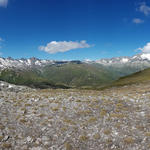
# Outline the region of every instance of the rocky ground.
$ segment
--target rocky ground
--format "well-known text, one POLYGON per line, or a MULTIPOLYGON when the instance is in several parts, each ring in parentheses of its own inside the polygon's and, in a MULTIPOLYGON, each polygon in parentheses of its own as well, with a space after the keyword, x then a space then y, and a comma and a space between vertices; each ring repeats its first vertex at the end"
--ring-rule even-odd
POLYGON ((20 87, 7 84, 5 87, 5 83, 1 82, 0 85, 1 89, 0 94, 0 150, 74 150, 146 150, 150 149, 150 83, 140 84, 108 89, 102 91, 82 90, 68 89, 70 90, 35 90, 24 87, 20 87))

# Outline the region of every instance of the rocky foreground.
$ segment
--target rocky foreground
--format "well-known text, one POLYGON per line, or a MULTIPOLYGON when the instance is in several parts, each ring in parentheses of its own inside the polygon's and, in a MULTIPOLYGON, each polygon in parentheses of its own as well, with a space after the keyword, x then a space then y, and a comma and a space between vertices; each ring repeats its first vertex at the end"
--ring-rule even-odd
POLYGON ((8 85, 5 87, 3 82, 1 82, 0 101, 0 150, 74 150, 146 150, 150 149, 150 83, 107 89, 102 91, 82 90, 76 90, 72 89, 66 90, 36 90, 25 88, 21 90, 16 86, 8 85))

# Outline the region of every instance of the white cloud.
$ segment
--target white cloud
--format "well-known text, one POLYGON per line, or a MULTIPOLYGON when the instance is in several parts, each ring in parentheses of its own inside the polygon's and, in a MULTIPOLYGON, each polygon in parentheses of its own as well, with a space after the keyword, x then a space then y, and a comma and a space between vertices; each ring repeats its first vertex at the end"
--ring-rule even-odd
POLYGON ((74 49, 83 48, 88 48, 92 46, 88 44, 87 44, 85 40, 79 42, 69 41, 62 41, 56 42, 58 41, 53 41, 49 43, 45 46, 40 46, 39 49, 48 53, 53 54, 59 52, 64 52, 69 51, 74 49))
POLYGON ((133 23, 138 24, 144 23, 144 20, 143 20, 139 18, 135 18, 131 21, 133 21, 133 23))
POLYGON ((7 7, 8 3, 8 0, 0 0, 0 7, 7 7))
POLYGON ((146 3, 145 2, 141 3, 139 9, 137 10, 143 13, 147 16, 150 14, 150 6, 146 5, 146 3))
POLYGON ((140 50, 144 53, 150 53, 150 42, 148 43, 142 48, 137 48, 140 50))
POLYGON ((0 42, 4 41, 3 40, 0 36, 0 42))

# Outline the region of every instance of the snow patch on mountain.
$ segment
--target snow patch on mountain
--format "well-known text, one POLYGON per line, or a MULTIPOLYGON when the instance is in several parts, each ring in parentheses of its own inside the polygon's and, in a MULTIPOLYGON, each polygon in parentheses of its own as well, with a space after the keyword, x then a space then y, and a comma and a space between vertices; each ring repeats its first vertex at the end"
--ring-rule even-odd
POLYGON ((128 62, 128 59, 127 58, 123 58, 122 61, 124 63, 128 62))
POLYGON ((150 54, 146 53, 140 53, 142 54, 138 54, 131 57, 117 57, 109 59, 103 59, 97 60, 94 62, 101 64, 105 66, 114 65, 123 65, 128 64, 132 65, 135 64, 133 65, 148 64, 150 67, 150 54))
POLYGON ((143 53, 141 56, 142 59, 146 59, 150 60, 150 54, 148 53, 143 53))
POLYGON ((22 68, 37 67, 41 67, 49 64, 53 64, 54 61, 52 60, 42 60, 35 58, 23 59, 25 58, 20 59, 6 58, 2 58, 1 56, 0 61, 0 69, 11 68, 22 68))

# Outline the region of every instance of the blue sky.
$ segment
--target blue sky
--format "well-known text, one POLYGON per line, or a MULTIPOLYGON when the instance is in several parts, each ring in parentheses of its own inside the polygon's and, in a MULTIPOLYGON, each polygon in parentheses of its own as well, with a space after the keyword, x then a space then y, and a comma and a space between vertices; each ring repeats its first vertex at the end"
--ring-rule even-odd
POLYGON ((121 56, 131 56, 141 52, 141 51, 150 53, 150 44, 149 46, 150 38, 150 0, 143 1, 141 0, 0 0, 0 52, 2 57, 24 58, 35 57, 43 59, 68 60, 78 60, 89 59, 93 60, 103 58, 107 58, 121 56))

